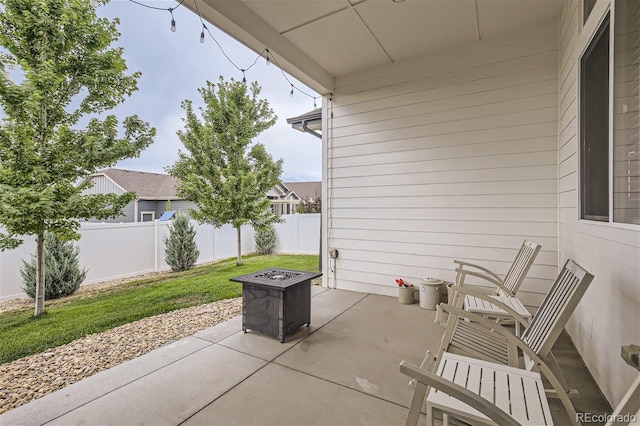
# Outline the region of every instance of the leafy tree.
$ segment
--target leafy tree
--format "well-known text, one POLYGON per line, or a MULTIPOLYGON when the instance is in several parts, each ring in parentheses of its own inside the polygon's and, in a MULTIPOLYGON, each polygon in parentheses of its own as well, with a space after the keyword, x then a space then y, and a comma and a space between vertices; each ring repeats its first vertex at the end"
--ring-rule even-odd
POLYGON ((197 260, 200 253, 195 240, 196 230, 189 220, 187 216, 183 214, 178 214, 173 222, 169 227, 170 235, 164 238, 165 250, 165 260, 171 267, 172 271, 177 272, 187 270, 193 268, 197 260))
POLYGON ((169 169, 169 173, 178 179, 177 192, 182 198, 195 202, 198 208, 190 211, 192 217, 202 223, 208 223, 218 227, 230 223, 237 231, 237 264, 242 266, 241 243, 241 225, 250 224, 254 227, 282 221, 271 212, 267 192, 280 181, 283 160, 274 161, 263 145, 251 142, 258 134, 275 124, 276 117, 266 100, 257 99, 261 89, 255 81, 251 86, 232 80, 227 83, 221 76, 218 85, 208 82, 205 88, 198 89, 204 100, 204 107, 200 107, 201 117, 196 114, 191 101, 187 100, 181 104, 186 113, 184 132, 179 130, 178 135, 187 152, 180 151, 178 160, 169 169))
MULTIPOLYGON (((86 269, 81 269, 79 263, 79 248, 75 246, 71 241, 63 241, 56 237, 54 233, 46 232, 45 237, 45 299, 53 299, 70 295, 76 291, 84 280, 87 273, 86 269)), ((36 284, 37 256, 33 254, 29 263, 24 261, 21 270, 21 275, 23 279, 24 285, 23 289, 29 297, 36 298, 36 284)))
POLYGON ((76 186, 76 182, 102 168, 114 165, 117 161, 137 155, 152 142, 155 130, 136 116, 126 117, 122 123, 123 137, 119 137, 119 122, 114 115, 98 115, 112 109, 135 91, 140 73, 127 74, 122 49, 109 47, 118 39, 117 20, 99 19, 88 0, 0 0, 0 116, 5 116, 0 121, 0 222, 5 228, 0 234, 0 248, 4 250, 21 245, 20 235, 37 235, 37 278, 35 316, 44 312, 45 267, 44 256, 44 235, 48 230, 64 240, 78 239, 79 219, 116 217, 135 194, 81 195, 88 183, 76 186), (81 118, 85 124, 81 130, 81 118))

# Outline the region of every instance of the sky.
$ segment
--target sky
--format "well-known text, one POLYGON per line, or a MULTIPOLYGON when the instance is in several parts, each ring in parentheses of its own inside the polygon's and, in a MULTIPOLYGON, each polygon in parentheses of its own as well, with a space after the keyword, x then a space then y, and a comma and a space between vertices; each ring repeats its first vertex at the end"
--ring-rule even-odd
MULTIPOLYGON (((120 38, 116 45, 123 47, 129 73, 140 71, 142 75, 138 82, 139 90, 113 111, 120 119, 135 114, 157 129, 154 143, 137 158, 122 160, 115 167, 148 172, 165 173, 165 168, 176 162, 178 150, 184 149, 176 133, 183 128, 184 111, 180 103, 187 99, 192 100, 195 107, 203 106, 197 89, 205 86, 206 81, 217 82, 219 78, 242 80, 242 74, 226 59, 221 50, 207 33, 203 45, 199 41, 202 25, 197 15, 174 1, 156 0, 138 0, 144 4, 166 10, 155 10, 144 7, 127 0, 113 0, 108 4, 97 7, 96 12, 101 17, 120 19, 120 38), (171 15, 166 9, 176 8, 173 12, 176 23, 176 32, 170 31, 171 15)), ((278 118, 274 126, 260 134, 254 141, 264 144, 274 160, 284 159, 282 178, 284 182, 321 180, 321 140, 312 135, 292 129, 285 119, 314 110, 314 99, 297 91, 290 97, 291 87, 276 64, 266 65, 265 59, 259 58, 255 66, 246 72, 247 82, 257 81, 262 89, 260 97, 267 100, 278 118)), ((246 69, 256 60, 257 54, 205 21, 209 30, 233 62, 240 68, 246 69)), ((314 96, 319 95, 295 79, 286 75, 295 86, 314 96)), ((316 103, 319 108, 323 100, 318 96, 316 103)))

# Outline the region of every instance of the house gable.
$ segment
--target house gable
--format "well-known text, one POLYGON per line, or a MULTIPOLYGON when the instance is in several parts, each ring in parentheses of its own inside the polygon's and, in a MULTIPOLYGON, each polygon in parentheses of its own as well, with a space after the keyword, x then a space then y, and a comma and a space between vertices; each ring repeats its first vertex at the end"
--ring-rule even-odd
POLYGON ((105 173, 97 173, 88 177, 85 181, 89 181, 91 185, 90 187, 83 190, 82 193, 86 195, 94 194, 98 194, 113 193, 119 195, 123 195, 128 191, 120 185, 105 173))

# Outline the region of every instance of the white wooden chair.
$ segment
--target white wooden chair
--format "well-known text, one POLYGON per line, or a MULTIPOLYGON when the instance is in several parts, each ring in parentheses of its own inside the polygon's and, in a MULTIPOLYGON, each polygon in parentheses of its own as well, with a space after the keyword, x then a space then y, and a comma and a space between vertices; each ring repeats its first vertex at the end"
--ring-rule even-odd
MULTIPOLYGON (((608 420, 605 426, 621 426, 625 425, 639 424, 640 420, 640 373, 636 378, 608 420)), ((629 365, 640 371, 640 366, 638 363, 638 354, 640 346, 636 345, 622 346, 621 355, 629 365)))
MULTIPOLYGON (((495 294, 488 297, 479 297, 471 291, 464 296, 464 306, 467 311, 491 318, 495 318, 498 322, 511 317, 510 312, 504 309, 502 305, 507 305, 521 317, 529 320, 531 315, 524 305, 515 295, 535 260, 541 248, 540 244, 525 240, 522 245, 504 279, 488 269, 476 264, 455 260, 453 261, 457 264, 455 285, 459 287, 465 286, 468 277, 476 277, 497 287, 495 294), (495 300, 501 303, 491 303, 495 300)), ((516 334, 519 335, 520 331, 519 323, 515 322, 516 334)))
MULTIPOLYGON (((417 386, 424 389, 431 388, 427 403, 427 425, 433 425, 433 409, 442 409, 472 424, 510 425, 548 425, 553 424, 547 399, 540 389, 541 383, 539 374, 504 366, 500 366, 471 358, 446 353, 439 369, 433 373, 402 360, 400 367, 400 371, 416 380, 417 386), (479 377, 490 377, 487 381, 480 381, 479 377), (457 374, 467 371, 471 374, 457 374), (469 381, 466 376, 472 376, 469 381)), ((625 395, 607 421, 606 426, 619 426, 635 424, 640 406, 640 375, 638 375, 625 395)), ((443 424, 448 424, 448 414, 443 414, 443 424)))
POLYGON ((638 375, 608 420, 605 426, 616 426, 637 425, 640 420, 640 375, 638 375))
POLYGON ((478 424, 495 426, 510 425, 529 425, 533 426, 552 425, 553 421, 540 373, 533 372, 449 353, 445 353, 439 368, 433 373, 404 361, 400 365, 400 371, 416 380, 416 387, 430 388, 426 408, 428 426, 434 425, 434 410, 443 411, 443 425, 447 426, 450 414, 458 419, 474 425, 478 424))
POLYGON ((496 295, 503 296, 514 297, 541 249, 541 245, 525 240, 522 245, 504 278, 500 278, 496 273, 482 266, 464 261, 458 260, 453 261, 457 264, 456 271, 455 285, 460 286, 464 286, 468 277, 475 277, 492 284, 496 286, 496 295))
MULTIPOLYGON (((579 301, 594 277, 571 260, 567 260, 531 323, 514 315, 526 328, 521 338, 515 336, 506 328, 486 318, 463 310, 459 307, 443 304, 439 305, 439 315, 445 310, 449 315, 439 351, 434 358, 434 368, 438 368, 446 352, 454 352, 491 362, 529 370, 538 369, 552 385, 553 392, 562 402, 571 419, 576 419, 576 414, 568 396, 569 391, 556 360, 551 352, 552 347, 579 301), (520 359, 521 352, 525 361, 521 366, 520 359)), ((416 425, 426 388, 416 387, 406 424, 416 425)), ((454 302, 459 303, 462 298, 454 297, 454 302)))

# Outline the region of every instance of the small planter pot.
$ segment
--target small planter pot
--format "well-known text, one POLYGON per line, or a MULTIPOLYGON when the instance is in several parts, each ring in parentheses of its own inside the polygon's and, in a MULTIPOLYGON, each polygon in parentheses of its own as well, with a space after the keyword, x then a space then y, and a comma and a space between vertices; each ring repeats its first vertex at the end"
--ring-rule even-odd
POLYGON ((414 298, 413 294, 414 292, 414 288, 412 287, 399 287, 399 303, 402 304, 408 305, 414 303, 414 298))

